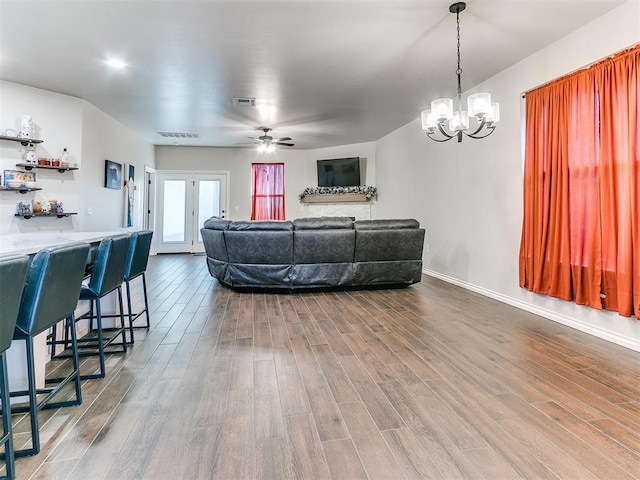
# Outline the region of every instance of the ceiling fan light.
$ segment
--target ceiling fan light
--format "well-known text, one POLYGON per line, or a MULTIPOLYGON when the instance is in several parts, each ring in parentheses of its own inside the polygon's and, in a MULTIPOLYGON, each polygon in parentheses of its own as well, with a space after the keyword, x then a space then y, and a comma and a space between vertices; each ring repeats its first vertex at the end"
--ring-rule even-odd
POLYGON ((422 129, 429 131, 434 132, 437 126, 437 120, 431 109, 423 111, 421 114, 422 124, 422 129))
POLYGON ((431 109, 437 121, 442 122, 446 120, 450 120, 453 116, 453 100, 449 98, 440 98, 442 99, 437 99, 431 102, 431 109))
POLYGON ((467 100, 467 104, 468 108, 469 116, 473 116, 477 118, 481 118, 487 115, 491 112, 491 94, 484 92, 470 95, 467 100))
POLYGON ((265 143, 260 143, 262 144, 258 145, 257 150, 260 153, 265 153, 267 150, 267 145, 263 144, 265 143))
POLYGON ((449 121, 449 129, 454 132, 463 131, 469 128, 469 116, 467 111, 463 111, 457 110, 459 111, 454 112, 452 117, 449 121))

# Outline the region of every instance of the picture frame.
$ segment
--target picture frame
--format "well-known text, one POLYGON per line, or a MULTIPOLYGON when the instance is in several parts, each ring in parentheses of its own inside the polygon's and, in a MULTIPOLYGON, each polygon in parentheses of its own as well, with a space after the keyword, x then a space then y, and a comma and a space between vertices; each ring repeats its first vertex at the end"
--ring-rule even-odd
POLYGON ((111 189, 120 190, 122 187, 122 164, 109 160, 105 160, 105 174, 104 187, 111 189))

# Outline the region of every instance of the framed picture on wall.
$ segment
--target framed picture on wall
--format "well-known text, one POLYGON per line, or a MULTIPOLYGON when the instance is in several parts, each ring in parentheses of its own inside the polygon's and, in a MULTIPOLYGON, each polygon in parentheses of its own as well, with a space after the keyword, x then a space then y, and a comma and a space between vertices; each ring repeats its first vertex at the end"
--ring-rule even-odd
POLYGON ((105 188, 121 190, 122 182, 122 165, 118 163, 109 160, 105 160, 105 188))

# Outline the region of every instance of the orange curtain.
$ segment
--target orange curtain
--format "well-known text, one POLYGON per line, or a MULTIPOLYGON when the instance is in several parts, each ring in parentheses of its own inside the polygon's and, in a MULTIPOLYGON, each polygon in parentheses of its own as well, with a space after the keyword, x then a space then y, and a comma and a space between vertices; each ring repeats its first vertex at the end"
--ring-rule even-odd
POLYGON ((251 220, 285 220, 284 192, 284 163, 252 163, 252 207, 251 220))
POLYGON ((640 48, 636 47, 604 61, 590 68, 560 79, 526 94, 525 166, 524 177, 524 210, 520 257, 520 286, 535 292, 546 294, 595 308, 613 310, 625 316, 638 315, 640 308, 640 229, 638 220, 640 199, 640 135, 638 129, 638 68, 640 48))

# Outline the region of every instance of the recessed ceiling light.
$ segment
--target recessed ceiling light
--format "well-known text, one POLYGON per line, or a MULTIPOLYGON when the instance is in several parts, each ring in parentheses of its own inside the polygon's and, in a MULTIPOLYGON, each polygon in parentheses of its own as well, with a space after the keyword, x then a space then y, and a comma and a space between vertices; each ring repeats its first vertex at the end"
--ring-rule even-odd
POLYGON ((112 68, 117 69, 122 69, 126 67, 126 63, 123 61, 119 59, 115 58, 111 58, 107 60, 107 65, 112 68))

